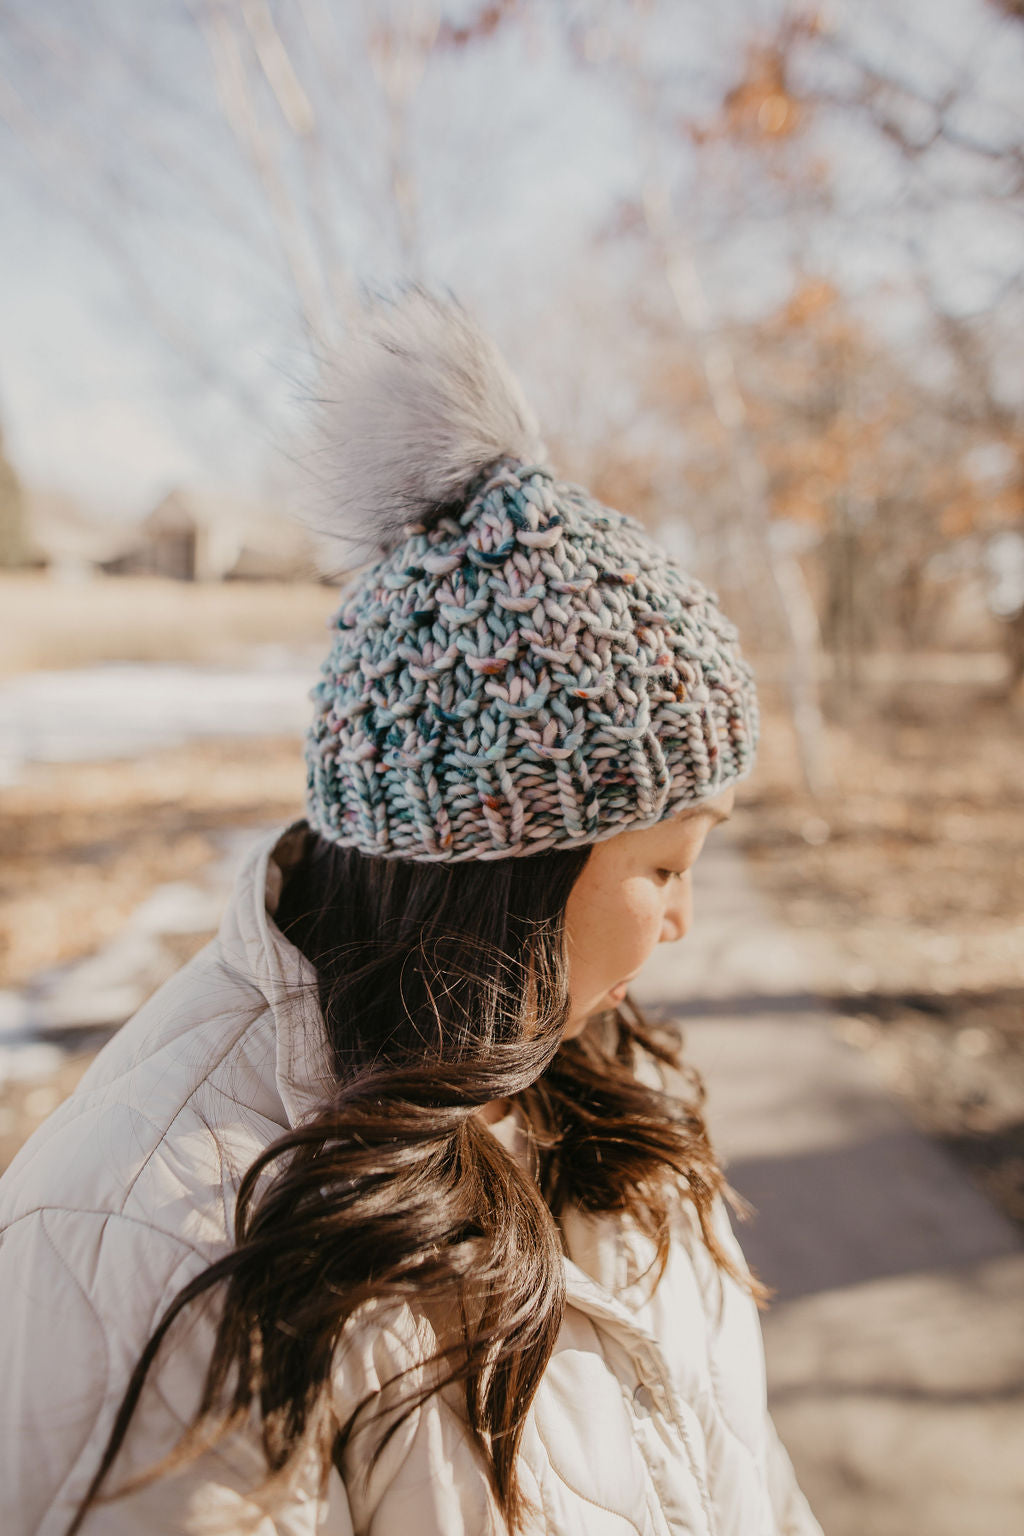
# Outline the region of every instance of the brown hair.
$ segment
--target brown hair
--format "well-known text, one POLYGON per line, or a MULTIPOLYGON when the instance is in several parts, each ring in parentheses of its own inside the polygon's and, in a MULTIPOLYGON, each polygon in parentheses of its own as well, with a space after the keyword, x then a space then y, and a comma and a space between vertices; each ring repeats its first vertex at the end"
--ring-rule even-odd
POLYGON ((234 1248, 184 1287, 161 1317, 129 1381, 99 1467, 67 1534, 76 1532, 117 1456, 152 1362, 175 1318, 193 1301, 223 1284, 215 1344, 194 1424, 168 1457, 131 1487, 187 1460, 258 1408, 270 1488, 313 1440, 325 1480, 372 1400, 339 1425, 330 1412, 330 1377, 346 1324, 366 1302, 409 1303, 445 1318, 427 1385, 405 1394, 374 1449, 377 1456, 402 1419, 441 1387, 461 1384, 468 1427, 506 1522, 515 1532, 527 1513, 515 1466, 525 1418, 556 1341, 564 1302, 560 1217, 570 1204, 631 1219, 655 1241, 661 1267, 667 1258, 672 1207, 680 1197, 691 1201, 708 1247, 720 1266, 761 1297, 761 1287, 736 1268, 718 1242, 711 1220, 715 1194, 727 1191, 702 1120, 703 1085, 691 1071, 687 1100, 647 1087, 634 1074, 638 1053, 681 1072, 676 1041, 650 1028, 633 1005, 591 1022, 579 1038, 562 1041, 570 1011, 564 923, 567 898, 591 851, 589 847, 502 860, 441 864, 368 858, 307 830, 302 855, 287 876, 274 917, 279 929, 312 963, 336 1078, 335 1092, 318 1113, 268 1146, 247 1171, 237 1195, 234 1248), (491 1101, 517 1099, 531 1125, 539 1159, 534 1181, 503 1148, 474 1112, 491 1101))

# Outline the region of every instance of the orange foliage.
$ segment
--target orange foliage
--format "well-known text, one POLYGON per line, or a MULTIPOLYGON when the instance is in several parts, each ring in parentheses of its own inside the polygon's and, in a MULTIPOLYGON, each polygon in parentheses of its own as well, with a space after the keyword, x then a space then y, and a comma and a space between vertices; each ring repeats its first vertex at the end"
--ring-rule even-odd
POLYGON ((781 320, 785 327, 802 326, 819 320, 824 314, 834 312, 839 302, 839 294, 834 284, 826 280, 810 278, 803 281, 796 289, 781 311, 781 320))
POLYGON ((729 136, 750 139, 775 139, 790 136, 800 126, 802 118, 801 106, 789 92, 786 80, 786 57, 778 45, 754 46, 749 50, 745 77, 725 96, 722 129, 729 136))
POLYGON ((743 140, 749 143, 769 143, 793 137, 804 126, 808 112, 807 104, 799 99, 791 88, 789 80, 789 56, 793 47, 800 38, 814 35, 820 28, 817 15, 790 16, 771 40, 752 43, 747 49, 743 77, 724 97, 718 121, 703 125, 688 125, 688 130, 697 143, 717 139, 743 140))

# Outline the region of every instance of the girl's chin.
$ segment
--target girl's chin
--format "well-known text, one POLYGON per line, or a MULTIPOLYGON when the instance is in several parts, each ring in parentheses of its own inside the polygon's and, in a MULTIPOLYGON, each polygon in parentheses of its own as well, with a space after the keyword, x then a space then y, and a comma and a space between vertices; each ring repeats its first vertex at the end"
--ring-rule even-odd
POLYGON ((568 1039, 576 1037, 583 1032, 590 1018, 622 1002, 626 995, 629 983, 623 982, 605 992, 589 1007, 584 1015, 573 1018, 564 1031, 563 1038, 568 1039))

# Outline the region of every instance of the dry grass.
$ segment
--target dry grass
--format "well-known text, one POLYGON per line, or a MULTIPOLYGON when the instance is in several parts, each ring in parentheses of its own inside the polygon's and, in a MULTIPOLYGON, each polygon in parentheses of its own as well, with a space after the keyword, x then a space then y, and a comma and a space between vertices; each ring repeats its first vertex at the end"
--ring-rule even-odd
POLYGON ((835 779, 833 791, 816 802, 802 789, 791 725, 770 697, 759 766, 744 794, 743 842, 754 874, 795 927, 811 926, 840 935, 869 932, 881 966, 880 946, 889 945, 898 963, 884 965, 885 974, 901 975, 903 986, 945 989, 1024 984, 1024 785, 1019 774, 1024 746, 1024 718, 994 695, 959 684, 914 690, 913 707, 898 692, 866 695, 828 727, 828 748, 835 779), (972 956, 996 953, 993 936, 1007 938, 1001 971, 977 971, 972 956), (927 975, 915 963, 915 935, 929 936, 927 975))
POLYGON ((337 604, 337 589, 325 585, 269 582, 251 583, 193 584, 148 577, 103 577, 81 582, 55 581, 42 572, 0 573, 0 611, 5 616, 0 635, 0 677, 32 670, 92 665, 109 661, 153 661, 224 665, 245 664, 261 647, 281 646, 326 654, 326 621, 337 604))
MULTIPOLYGON (((135 908, 159 882, 192 878, 217 851, 209 833, 221 827, 290 819, 301 812, 305 781, 300 743, 289 737, 199 742, 122 761, 35 765, 24 781, 4 791, 0 839, 0 986, 19 986, 40 969, 88 954, 119 932, 135 908)), ((243 665, 268 646, 309 655, 311 682, 327 647, 326 621, 337 604, 337 590, 316 584, 252 583, 197 585, 156 578, 114 577, 66 584, 38 573, 0 574, 0 602, 5 619, 0 636, 0 675, 118 661, 243 665)))

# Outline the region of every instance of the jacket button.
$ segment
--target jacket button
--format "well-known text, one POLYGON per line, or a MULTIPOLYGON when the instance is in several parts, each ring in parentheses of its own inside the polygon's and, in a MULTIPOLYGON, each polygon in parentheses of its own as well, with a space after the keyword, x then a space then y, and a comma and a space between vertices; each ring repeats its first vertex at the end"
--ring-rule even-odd
POLYGON ((640 1383, 636 1388, 633 1394, 633 1407, 637 1413, 645 1416, 650 1414, 654 1407, 654 1399, 650 1389, 645 1383, 640 1383))

